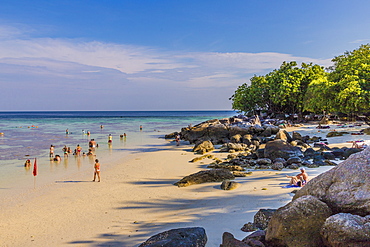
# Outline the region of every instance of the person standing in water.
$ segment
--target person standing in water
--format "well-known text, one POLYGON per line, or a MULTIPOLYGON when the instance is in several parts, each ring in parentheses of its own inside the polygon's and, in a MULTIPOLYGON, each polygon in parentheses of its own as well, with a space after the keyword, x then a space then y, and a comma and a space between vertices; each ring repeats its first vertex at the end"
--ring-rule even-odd
POLYGON ((111 134, 109 134, 108 139, 108 144, 112 144, 112 138, 113 138, 111 134))
POLYGON ((49 157, 53 158, 51 157, 54 157, 54 146, 52 145, 50 146, 49 157))
POLYGON ((95 160, 94 171, 94 176, 93 181, 94 183, 96 179, 96 175, 98 178, 98 182, 100 182, 100 164, 98 159, 95 160))
POLYGON ((180 144, 180 136, 181 135, 177 134, 175 139, 176 141, 178 147, 180 144))

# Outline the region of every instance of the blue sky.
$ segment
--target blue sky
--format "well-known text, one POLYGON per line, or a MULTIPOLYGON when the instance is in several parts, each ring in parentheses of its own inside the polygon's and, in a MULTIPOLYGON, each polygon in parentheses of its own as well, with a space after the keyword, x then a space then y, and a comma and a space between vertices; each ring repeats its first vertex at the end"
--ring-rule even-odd
POLYGON ((263 75, 279 67, 283 61, 312 62, 327 67, 333 57, 357 48, 362 44, 370 43, 370 1, 350 1, 338 0, 320 1, 254 0, 204 1, 148 0, 115 1, 83 0, 45 1, 3 0, 0 9, 0 81, 1 85, 0 110, 204 110, 231 109, 231 103, 228 99, 239 85, 248 81, 254 75, 263 75))

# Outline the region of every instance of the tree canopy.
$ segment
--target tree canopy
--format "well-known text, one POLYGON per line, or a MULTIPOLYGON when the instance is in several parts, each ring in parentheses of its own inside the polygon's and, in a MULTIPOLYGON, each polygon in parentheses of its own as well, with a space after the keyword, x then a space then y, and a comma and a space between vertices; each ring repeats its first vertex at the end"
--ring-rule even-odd
POLYGON ((330 112, 357 113, 369 112, 370 104, 370 45, 366 44, 351 52, 345 52, 344 54, 332 59, 333 65, 325 70, 324 68, 318 65, 302 63, 300 68, 295 61, 287 62, 283 62, 279 69, 276 69, 269 73, 263 76, 253 76, 250 80, 250 84, 245 83, 238 87, 234 94, 230 99, 232 102, 232 108, 244 112, 251 112, 257 110, 264 110, 268 112, 280 113, 299 114, 305 111, 319 113, 323 111, 330 112))

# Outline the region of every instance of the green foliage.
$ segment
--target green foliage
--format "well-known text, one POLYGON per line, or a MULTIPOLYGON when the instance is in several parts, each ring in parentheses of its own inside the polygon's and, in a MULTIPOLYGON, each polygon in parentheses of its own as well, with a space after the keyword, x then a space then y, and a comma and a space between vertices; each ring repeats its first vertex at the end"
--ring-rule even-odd
POLYGON ((305 111, 309 111, 317 113, 324 111, 329 112, 341 112, 348 113, 369 112, 370 104, 370 44, 360 46, 360 48, 351 52, 346 52, 342 55, 334 58, 332 61, 334 65, 328 69, 329 73, 325 72, 322 66, 302 63, 300 68, 296 62, 285 62, 277 69, 263 76, 255 76, 251 78, 249 86, 246 82, 238 88, 230 99, 233 100, 232 109, 248 112, 258 109, 264 109, 271 112, 298 113, 305 111))
POLYGON ((370 44, 366 45, 361 45, 360 48, 350 52, 346 52, 342 55, 334 58, 331 62, 334 62, 334 66, 330 68, 331 72, 329 75, 329 80, 335 83, 336 96, 335 101, 336 105, 335 106, 336 110, 342 112, 347 113, 370 112, 370 44))
POLYGON ((279 69, 275 70, 264 76, 255 76, 251 78, 251 83, 249 86, 245 83, 237 89, 234 95, 230 98, 233 102, 232 108, 238 110, 245 112, 252 111, 258 109, 264 109, 268 111, 274 112, 297 113, 301 113, 303 109, 303 102, 309 83, 314 79, 316 79, 325 74, 324 69, 318 65, 315 65, 302 63, 301 67, 297 67, 297 63, 293 61, 294 62, 283 62, 279 69))

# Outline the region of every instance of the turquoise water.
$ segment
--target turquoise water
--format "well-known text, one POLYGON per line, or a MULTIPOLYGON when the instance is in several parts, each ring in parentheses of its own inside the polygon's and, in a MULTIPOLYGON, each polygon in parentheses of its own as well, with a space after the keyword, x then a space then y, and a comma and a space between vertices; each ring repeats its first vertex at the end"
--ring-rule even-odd
MULTIPOLYGON (((79 171, 86 165, 91 165, 94 161, 88 157, 76 157, 71 154, 68 158, 63 156, 62 148, 66 145, 74 150, 78 144, 82 147, 84 153, 88 151, 88 143, 90 139, 94 139, 100 145, 96 152, 98 158, 102 158, 107 162, 114 156, 121 157, 126 155, 125 150, 134 151, 149 145, 153 141, 164 137, 164 135, 182 129, 190 124, 194 125, 209 119, 229 117, 237 114, 232 111, 160 111, 156 112, 146 111, 137 112, 121 111, 111 111, 98 112, 93 111, 77 112, 0 112, 0 132, 4 133, 0 138, 0 168, 3 174, 0 178, 0 188, 8 188, 10 183, 31 175, 33 171, 24 168, 24 162, 30 158, 33 165, 34 158, 38 159, 39 173, 46 174, 60 173, 60 170, 67 172, 79 171), (62 160, 59 164, 49 160, 49 145, 55 146, 55 154, 61 155, 62 160), (113 137, 113 144, 108 146, 107 141, 110 133, 113 137), (119 138, 126 132, 127 138, 119 138), (90 136, 86 135, 87 131, 91 132, 90 136), (67 136, 66 129, 70 132, 67 136)), ((163 144, 167 143, 163 138, 163 144)))

